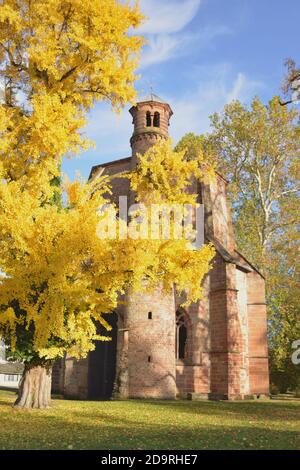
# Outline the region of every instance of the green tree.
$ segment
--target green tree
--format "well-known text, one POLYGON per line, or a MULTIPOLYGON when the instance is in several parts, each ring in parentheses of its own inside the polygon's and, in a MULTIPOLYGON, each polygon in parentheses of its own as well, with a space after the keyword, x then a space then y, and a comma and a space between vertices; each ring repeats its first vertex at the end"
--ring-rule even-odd
POLYGON ((177 152, 186 151, 186 155, 191 159, 197 159, 200 153, 201 154, 202 153, 205 141, 205 136, 203 135, 196 135, 193 133, 188 133, 179 141, 174 150, 177 152))
POLYGON ((270 350, 271 360, 270 362, 271 382, 278 386, 280 391, 284 392, 289 388, 294 389, 300 387, 300 373, 299 366, 292 363, 291 358, 294 351, 293 346, 293 342, 300 339, 300 275, 299 271, 300 263, 299 238, 299 226, 290 226, 285 230, 284 237, 278 236, 277 240, 273 240, 272 251, 272 256, 270 259, 268 289, 269 315, 270 331, 270 350))
POLYGON ((300 143, 299 114, 295 108, 289 109, 280 105, 279 99, 275 97, 265 106, 257 97, 252 101, 250 109, 237 101, 225 106, 224 111, 220 114, 214 114, 211 119, 212 125, 212 132, 208 139, 214 147, 219 158, 219 167, 229 181, 229 192, 233 208, 236 233, 238 241, 240 247, 264 273, 268 272, 268 257, 270 256, 272 243, 279 235, 283 236, 287 228, 293 226, 299 222, 298 212, 300 164, 299 165, 300 143))

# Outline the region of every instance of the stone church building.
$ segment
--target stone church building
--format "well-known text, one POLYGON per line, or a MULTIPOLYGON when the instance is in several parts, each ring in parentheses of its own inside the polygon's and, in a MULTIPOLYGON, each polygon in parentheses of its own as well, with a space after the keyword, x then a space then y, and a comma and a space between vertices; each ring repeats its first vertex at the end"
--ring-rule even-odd
MULTIPOLYGON (((218 173, 215 182, 197 184, 198 200, 204 205, 205 219, 205 240, 213 243, 216 249, 213 268, 206 277, 203 285, 205 294, 203 299, 185 309, 180 308, 181 299, 175 293, 163 297, 159 291, 150 295, 129 295, 115 313, 109 315, 108 319, 113 326, 112 341, 99 343, 87 359, 77 361, 69 357, 56 363, 53 373, 53 390, 70 398, 93 399, 128 398, 150 398, 173 399, 177 397, 188 398, 241 399, 251 396, 269 395, 267 327, 264 278, 236 249, 229 206, 226 195, 226 180, 218 173)), ((130 197, 129 182, 119 177, 121 173, 132 169, 136 164, 136 154, 144 152, 159 139, 168 137, 168 129, 173 112, 169 105, 152 93, 130 109, 134 127, 131 139, 132 156, 97 166, 92 168, 90 179, 103 167, 105 174, 113 175, 113 193, 116 199, 123 194, 130 197)))

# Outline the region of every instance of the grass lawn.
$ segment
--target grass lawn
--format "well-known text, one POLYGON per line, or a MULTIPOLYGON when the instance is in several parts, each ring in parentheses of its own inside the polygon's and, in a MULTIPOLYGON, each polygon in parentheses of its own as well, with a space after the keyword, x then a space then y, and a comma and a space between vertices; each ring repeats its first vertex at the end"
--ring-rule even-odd
POLYGON ((124 401, 94 402, 53 400, 53 408, 49 410, 15 410, 10 407, 16 395, 12 392, 0 391, 0 449, 106 449, 110 450, 139 449, 177 449, 300 449, 300 401, 271 401, 224 402, 156 401, 124 401))

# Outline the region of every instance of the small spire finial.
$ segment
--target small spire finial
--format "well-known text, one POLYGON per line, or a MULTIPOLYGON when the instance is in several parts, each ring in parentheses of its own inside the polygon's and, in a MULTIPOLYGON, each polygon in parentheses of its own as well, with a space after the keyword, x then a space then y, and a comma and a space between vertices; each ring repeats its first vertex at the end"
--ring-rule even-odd
POLYGON ((154 94, 153 85, 151 81, 150 83, 150 90, 151 96, 154 94))
POLYGON ((154 94, 154 90, 153 81, 152 79, 148 80, 147 80, 149 88, 151 98, 153 99, 154 94))

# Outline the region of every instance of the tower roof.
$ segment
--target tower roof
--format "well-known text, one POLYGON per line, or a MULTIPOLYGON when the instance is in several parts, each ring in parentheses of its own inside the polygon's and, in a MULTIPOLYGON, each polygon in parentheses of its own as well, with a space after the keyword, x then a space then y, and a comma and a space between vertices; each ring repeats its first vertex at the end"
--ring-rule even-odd
POLYGON ((151 93, 147 95, 143 98, 142 98, 137 101, 138 103, 151 102, 156 102, 164 104, 168 104, 157 95, 152 92, 151 93))

